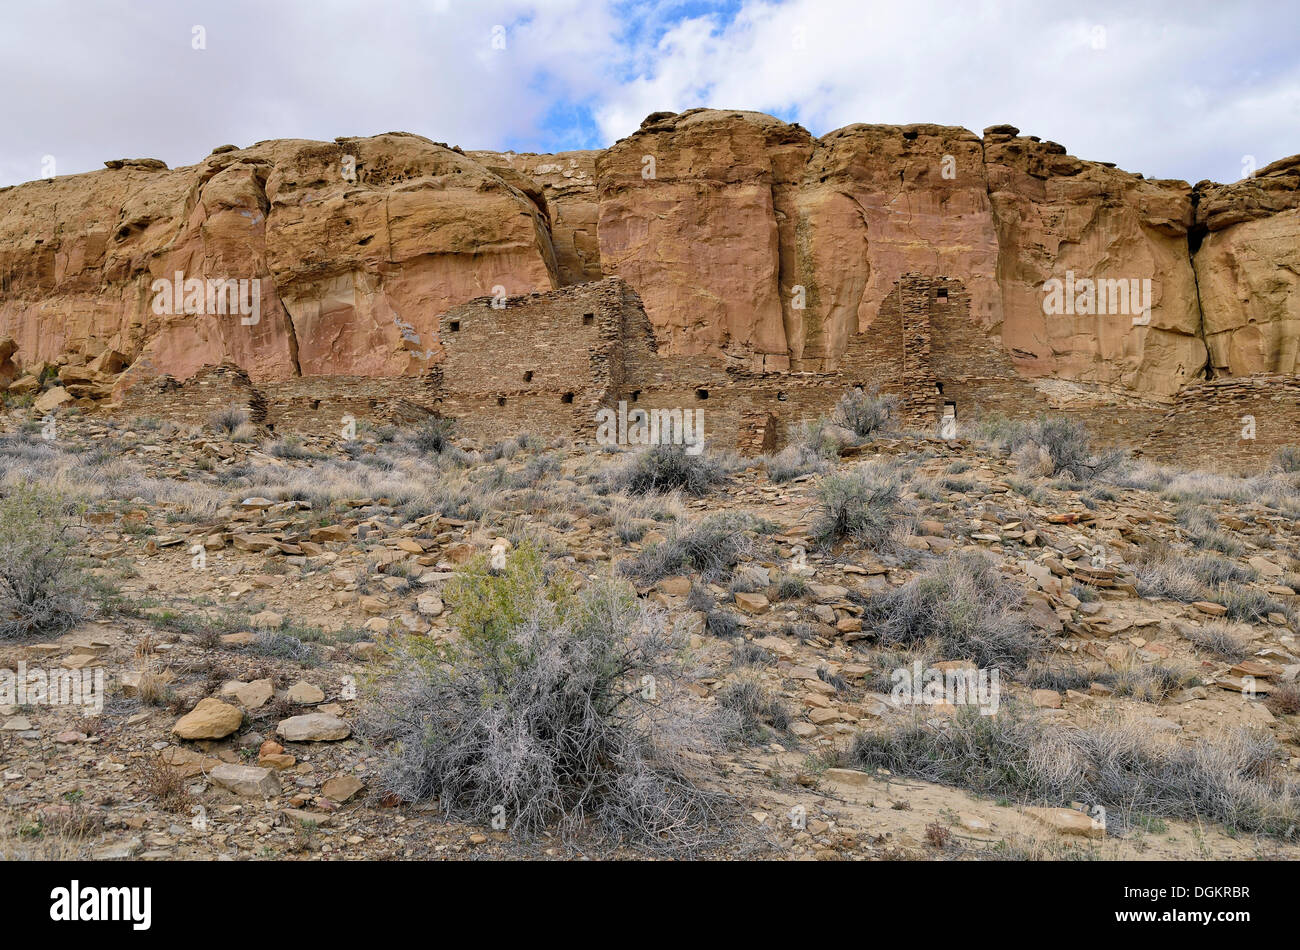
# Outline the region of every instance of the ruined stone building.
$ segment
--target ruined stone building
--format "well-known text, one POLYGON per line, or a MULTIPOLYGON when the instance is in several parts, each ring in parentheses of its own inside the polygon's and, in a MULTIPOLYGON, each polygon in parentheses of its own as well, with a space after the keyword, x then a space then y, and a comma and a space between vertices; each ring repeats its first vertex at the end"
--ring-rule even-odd
MULTIPOLYGON (((1044 394, 1011 370, 1002 348, 970 319, 968 294, 960 280, 909 274, 899 280, 868 327, 853 335, 836 367, 819 372, 755 372, 747 361, 708 354, 686 355, 661 352, 639 296, 619 277, 576 285, 556 291, 505 298, 482 297, 448 311, 440 318, 441 360, 433 369, 431 390, 436 411, 459 420, 464 432, 483 438, 500 438, 526 431, 589 439, 595 431, 596 410, 625 402, 630 409, 703 409, 706 438, 715 446, 750 453, 776 449, 797 423, 830 412, 846 390, 860 386, 898 396, 903 426, 937 435, 944 414, 970 418, 994 412, 1027 418, 1044 410, 1044 394)), ((1150 407, 1153 420, 1164 410, 1150 407)))
POLYGON ((945 415, 954 418, 949 434, 970 435, 972 422, 994 416, 1030 419, 1046 411, 1079 417, 1103 440, 1127 444, 1153 460, 1248 469, 1300 434, 1300 380, 1287 374, 1215 380, 1184 390, 1171 401, 1117 400, 1114 391, 1049 379, 1030 380, 1014 372, 1002 347, 972 319, 963 281, 908 273, 898 280, 867 327, 847 339, 841 359, 819 372, 755 372, 748 361, 707 353, 690 355, 663 353, 638 294, 615 276, 544 293, 477 298, 447 311, 438 319, 441 344, 430 352, 422 374, 398 377, 320 376, 256 383, 233 363, 206 367, 184 382, 165 376, 129 390, 121 409, 202 424, 213 412, 233 405, 248 410, 251 421, 273 432, 339 433, 347 420, 409 426, 439 415, 455 419, 462 436, 487 442, 526 432, 592 443, 601 408, 701 410, 705 440, 714 448, 752 455, 780 448, 800 422, 828 414, 845 391, 860 386, 899 397, 901 427, 940 436, 945 415))

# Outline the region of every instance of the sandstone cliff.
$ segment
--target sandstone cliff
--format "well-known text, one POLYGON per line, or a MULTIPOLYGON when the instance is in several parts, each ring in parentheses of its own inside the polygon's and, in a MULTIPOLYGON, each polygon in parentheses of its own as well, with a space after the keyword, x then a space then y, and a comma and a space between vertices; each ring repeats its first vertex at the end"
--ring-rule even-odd
POLYGON ((203 365, 231 360, 262 381, 314 375, 420 375, 439 359, 437 315, 475 296, 541 291, 618 274, 639 291, 664 353, 725 355, 757 371, 836 370, 852 338, 868 333, 903 273, 957 279, 968 293, 970 323, 1004 349, 1016 371, 1166 398, 1205 374, 1295 373, 1300 339, 1300 157, 1284 159, 1233 185, 1153 180, 1068 155, 1063 147, 999 125, 980 135, 953 127, 852 125, 821 137, 760 113, 700 109, 651 115, 637 132, 605 150, 542 155, 460 151, 403 132, 327 143, 286 140, 219 149, 195 167, 170 170, 152 160, 110 162, 104 171, 26 184, 0 192, 0 347, 11 350, 0 371, 8 379, 53 362, 78 396, 103 396, 161 372, 185 379, 203 365), (253 324, 227 314, 157 312, 155 280, 187 278, 257 280, 261 311, 253 324), (1135 282, 1149 291, 1148 312, 1044 311, 1044 284, 1065 277, 1135 282))
POLYGON ((261 380, 322 374, 396 375, 422 372, 435 339, 436 316, 450 306, 501 287, 510 294, 553 285, 558 280, 543 198, 529 195, 460 152, 409 134, 390 134, 331 143, 290 140, 261 143, 245 150, 221 148, 197 166, 169 171, 156 162, 124 162, 104 171, 23 185, 0 194, 0 338, 13 337, 22 365, 65 359, 76 365, 116 351, 132 364, 127 379, 161 373, 186 378, 203 365, 230 359, 261 380), (184 277, 259 281, 260 311, 255 322, 209 313, 156 313, 154 280, 184 277))
POLYGON ((1300 369, 1300 243, 1300 156, 1293 156, 1266 166, 1253 177, 1231 185, 1199 184, 1196 217, 1198 246, 1194 258, 1204 323, 1204 334, 1215 370, 1236 375, 1251 373, 1297 373, 1300 369))

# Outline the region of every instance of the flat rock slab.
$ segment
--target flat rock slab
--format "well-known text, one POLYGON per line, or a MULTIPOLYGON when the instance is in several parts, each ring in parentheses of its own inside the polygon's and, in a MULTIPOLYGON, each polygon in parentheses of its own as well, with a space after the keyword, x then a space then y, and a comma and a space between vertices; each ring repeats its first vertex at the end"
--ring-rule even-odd
POLYGON ((1106 832, 1104 824, 1084 813, 1073 809, 1060 807, 1050 808, 1031 807, 1024 810, 1026 814, 1043 824, 1062 834, 1092 838, 1103 838, 1106 832))
POLYGON ((343 803, 349 800, 365 788, 364 784, 354 776, 338 776, 325 781, 322 786, 322 793, 328 798, 339 803, 343 803))
POLYGON ((209 771, 209 778, 216 784, 238 795, 254 798, 267 798, 280 793, 280 784, 275 772, 269 769, 260 767, 223 763, 209 771))
POLYGON ((300 705, 315 705, 324 701, 325 697, 324 692, 312 684, 305 681, 299 681, 288 690, 288 698, 290 702, 300 705))
POLYGON ((230 681, 223 685, 220 692, 222 696, 233 697, 244 707, 250 709, 255 709, 259 708, 271 699, 274 693, 273 683, 269 678, 265 678, 249 682, 230 681))
POLYGON ((313 713, 291 717, 281 722, 277 727, 277 734, 286 741, 294 742, 313 741, 335 741, 347 738, 351 731, 350 725, 339 717, 322 713, 313 713))

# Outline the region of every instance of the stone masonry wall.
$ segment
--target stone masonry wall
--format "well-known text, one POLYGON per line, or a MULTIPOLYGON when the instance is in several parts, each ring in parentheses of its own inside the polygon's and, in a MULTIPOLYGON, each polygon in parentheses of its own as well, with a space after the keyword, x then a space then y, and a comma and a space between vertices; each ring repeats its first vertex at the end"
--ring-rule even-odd
POLYGON ((1286 374, 1263 374, 1209 381, 1188 387, 1179 393, 1174 404, 1144 442, 1141 451, 1145 458, 1164 463, 1195 463, 1197 467, 1231 471, 1257 471, 1283 446, 1300 444, 1300 377, 1286 374))
POLYGON ((232 363, 204 367, 192 377, 182 383, 169 376, 163 376, 133 387, 125 394, 120 411, 127 416, 156 417, 193 425, 205 425, 212 414, 230 408, 241 409, 248 413, 250 423, 263 425, 267 418, 267 405, 263 393, 253 385, 247 373, 232 363))
POLYGON ((628 328, 626 284, 614 278, 550 292, 503 298, 478 298, 443 314, 438 325, 445 356, 435 377, 439 412, 459 419, 465 434, 499 437, 524 431, 543 433, 570 433, 592 426, 596 410, 608 404, 623 378, 623 343, 628 328))
POLYGON ((700 412, 705 440, 714 449, 755 455, 784 445, 800 422, 830 413, 843 393, 856 386, 877 387, 900 398, 903 427, 935 433, 946 410, 957 416, 957 436, 971 437, 979 420, 995 416, 1026 420, 1051 412, 1085 421, 1098 444, 1137 445, 1153 461, 1256 471, 1282 446, 1300 441, 1300 378, 1284 375, 1230 378, 1189 387, 1171 403, 1094 384, 1023 377, 1015 372, 998 340, 970 317, 970 298, 961 280, 908 273, 897 282, 870 323, 850 339, 836 369, 830 372, 756 372, 745 355, 662 354, 637 292, 619 277, 500 300, 483 297, 443 313, 439 321, 440 346, 429 354, 427 372, 406 378, 302 377, 253 385, 245 372, 230 364, 205 368, 185 384, 166 377, 130 389, 121 410, 137 415, 157 415, 202 425, 213 412, 232 406, 249 409, 252 421, 280 434, 340 432, 345 417, 392 425, 415 425, 435 414, 455 417, 460 435, 486 443, 526 432, 592 443, 601 407, 700 412), (1255 417, 1255 439, 1241 438, 1245 415, 1255 417))

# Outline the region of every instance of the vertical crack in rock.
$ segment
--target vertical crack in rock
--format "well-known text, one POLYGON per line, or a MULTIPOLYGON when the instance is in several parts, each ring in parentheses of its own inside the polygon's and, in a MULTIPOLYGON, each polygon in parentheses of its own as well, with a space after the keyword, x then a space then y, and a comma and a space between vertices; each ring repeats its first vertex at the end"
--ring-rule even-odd
POLYGON ((1201 374, 1205 380, 1215 379, 1213 356, 1207 334, 1206 318, 1201 298, 1196 262, 1196 256, 1208 232, 1208 227, 1204 222, 1198 221, 1198 209, 1200 198, 1200 191, 1194 188, 1190 194, 1192 221, 1188 228, 1187 235, 1188 258, 1191 269, 1198 321, 1196 334, 1206 349, 1206 362, 1201 374))

